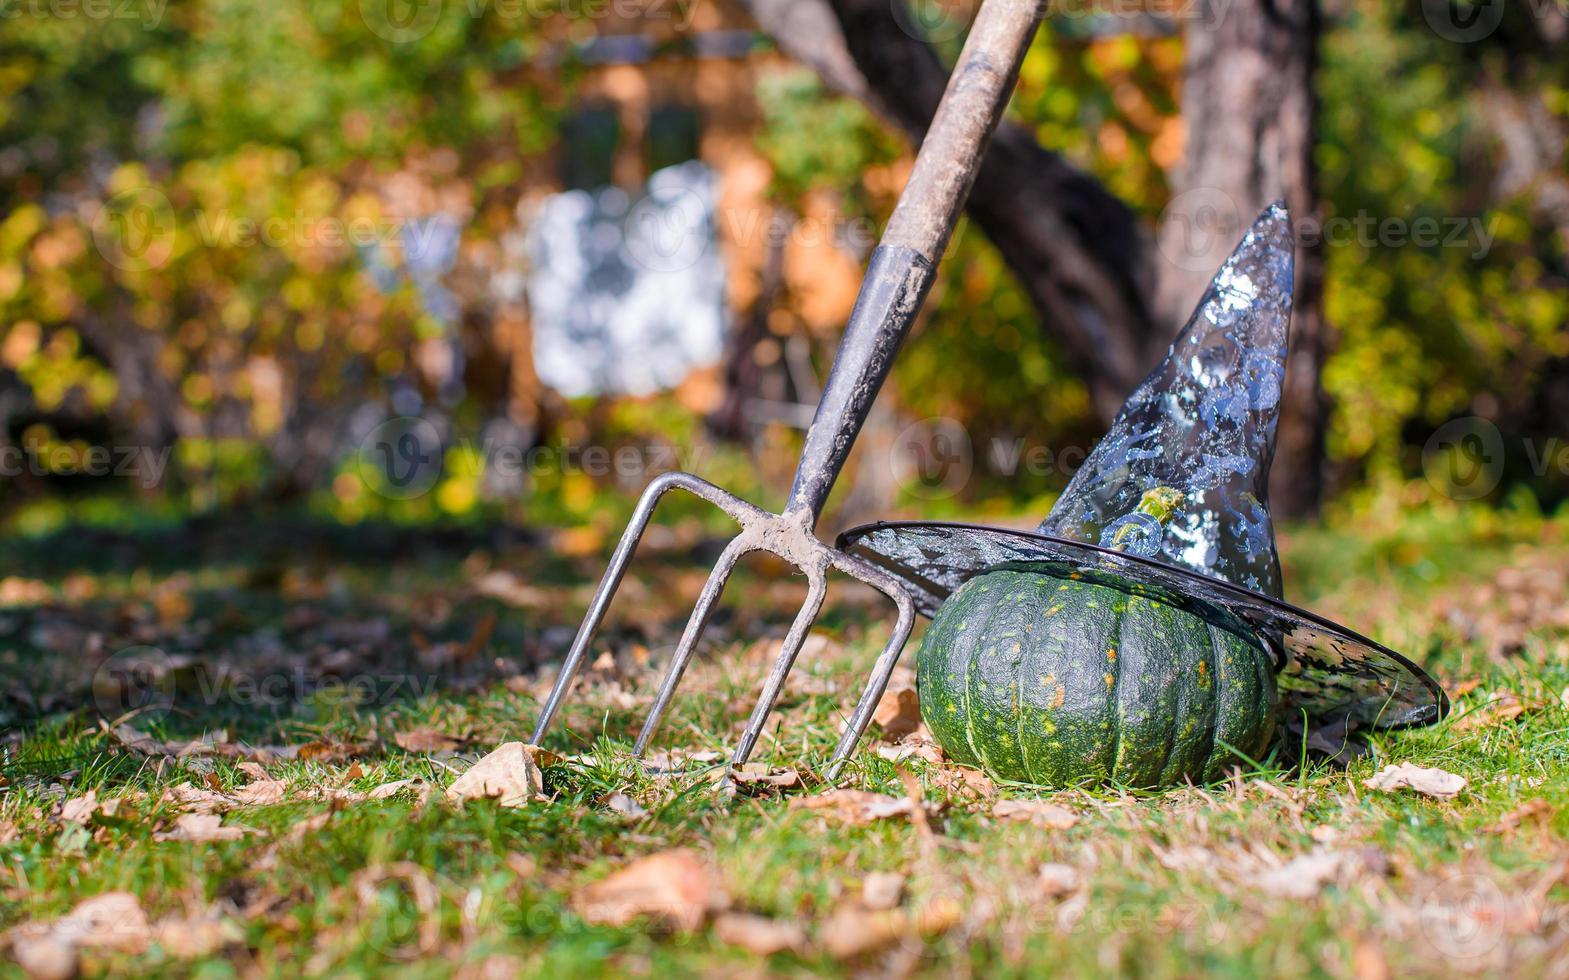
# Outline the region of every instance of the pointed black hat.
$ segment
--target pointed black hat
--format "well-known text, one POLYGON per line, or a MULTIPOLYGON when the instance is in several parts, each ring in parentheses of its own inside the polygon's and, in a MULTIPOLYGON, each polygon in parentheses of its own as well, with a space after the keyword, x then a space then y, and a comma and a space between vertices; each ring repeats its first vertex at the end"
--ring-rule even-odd
POLYGON ((1391 728, 1430 724, 1448 713, 1448 701, 1438 684, 1410 660, 1352 631, 1284 602, 1267 489, 1281 399, 1293 290, 1293 242, 1287 210, 1279 202, 1264 211, 1216 277, 1161 365, 1136 390, 1036 532, 951 523, 898 522, 862 526, 843 533, 837 545, 893 572, 928 617, 965 580, 1002 566, 1068 567, 1084 576, 1133 581, 1151 593, 1220 604, 1250 623, 1276 654, 1281 701, 1318 722, 1343 721, 1360 726, 1391 728))

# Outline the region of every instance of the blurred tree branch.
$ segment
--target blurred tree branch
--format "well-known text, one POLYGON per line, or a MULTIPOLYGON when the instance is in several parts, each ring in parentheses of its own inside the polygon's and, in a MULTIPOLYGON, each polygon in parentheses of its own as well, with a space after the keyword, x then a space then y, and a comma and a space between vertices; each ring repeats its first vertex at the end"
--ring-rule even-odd
MULTIPOLYGON (((996 246, 1029 295, 1043 322, 1089 385, 1100 415, 1109 420, 1171 333, 1155 321, 1151 301, 1154 285, 1147 241, 1132 210, 1095 180, 1039 146, 1024 128, 1005 122, 997 133, 969 200, 967 212, 996 246)), ((816 69, 830 87, 860 100, 919 144, 945 89, 949 72, 930 45, 906 32, 894 18, 888 0, 746 0, 755 18, 785 52, 816 69)))

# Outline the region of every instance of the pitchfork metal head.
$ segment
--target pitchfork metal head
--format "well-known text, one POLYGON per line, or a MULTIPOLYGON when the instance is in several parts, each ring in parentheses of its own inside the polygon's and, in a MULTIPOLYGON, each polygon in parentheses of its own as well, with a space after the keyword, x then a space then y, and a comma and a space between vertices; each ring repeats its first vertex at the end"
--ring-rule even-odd
POLYGON ((876 662, 867 687, 844 728, 826 776, 834 780, 862 737, 915 622, 914 601, 894 577, 858 558, 825 545, 813 534, 814 515, 808 510, 772 514, 694 475, 676 471, 656 478, 643 493, 628 526, 616 548, 539 718, 531 740, 538 744, 547 733, 566 696, 660 498, 671 489, 683 489, 722 509, 740 525, 740 531, 725 547, 697 600, 633 750, 641 759, 666 712, 711 615, 737 562, 748 553, 767 552, 793 565, 807 577, 808 595, 795 617, 734 753, 731 766, 746 764, 825 599, 827 571, 834 568, 882 592, 893 601, 898 611, 893 633, 876 662))

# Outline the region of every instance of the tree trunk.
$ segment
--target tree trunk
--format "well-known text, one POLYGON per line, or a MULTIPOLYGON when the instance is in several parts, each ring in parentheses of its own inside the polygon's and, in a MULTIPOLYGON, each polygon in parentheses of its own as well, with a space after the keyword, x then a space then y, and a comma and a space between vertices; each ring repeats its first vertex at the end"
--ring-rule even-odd
MULTIPOLYGON (((1189 21, 1181 105, 1188 135, 1186 155, 1173 180, 1173 199, 1163 218, 1160 239, 1162 269, 1155 303, 1163 322, 1180 324, 1194 307, 1213 274, 1256 215, 1273 200, 1285 199, 1297 228, 1314 232, 1322 225, 1312 160, 1317 99, 1313 87, 1321 25, 1317 0, 1202 0, 1200 17, 1189 21)), ((1320 235, 1299 233, 1291 343, 1270 493, 1273 510, 1285 516, 1305 516, 1317 508, 1323 489, 1322 466, 1327 405, 1319 378, 1329 338, 1323 310, 1323 259, 1320 235)))
MULTIPOLYGON (((1094 179, 1040 146, 1021 127, 1005 122, 997 131, 968 202, 967 212, 998 249, 1035 305, 1044 327, 1059 342, 1076 370, 1086 379, 1099 413, 1108 421, 1148 367, 1147 342, 1158 331, 1151 303, 1153 284, 1146 237, 1132 211, 1094 179)), ((948 71, 929 44, 907 32, 895 18, 890 0, 748 0, 751 13, 787 53, 814 67, 829 86, 859 99, 920 143, 946 87, 948 71)))

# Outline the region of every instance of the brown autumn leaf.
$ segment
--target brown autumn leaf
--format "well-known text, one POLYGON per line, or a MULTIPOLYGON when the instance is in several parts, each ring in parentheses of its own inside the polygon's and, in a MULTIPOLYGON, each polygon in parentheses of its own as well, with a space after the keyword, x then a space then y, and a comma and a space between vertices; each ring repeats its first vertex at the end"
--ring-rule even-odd
POLYGON ((159 921, 152 927, 152 939, 164 954, 174 959, 195 959, 210 956, 229 946, 242 942, 245 934, 237 922, 217 915, 206 915, 197 917, 170 917, 159 921))
POLYGON ((394 741, 401 748, 409 752, 423 754, 433 754, 455 750, 463 744, 462 740, 427 727, 422 727, 394 734, 394 741))
POLYGON ((1468 779, 1437 768, 1420 767, 1410 763, 1401 763, 1388 766, 1372 778, 1365 781, 1364 785, 1372 789, 1391 792, 1406 788, 1436 799, 1453 799, 1468 785, 1468 779))
POLYGON ((838 789, 814 796, 799 797, 791 801, 790 809, 808 810, 853 824, 866 824, 880 819, 911 818, 916 803, 908 797, 900 798, 867 791, 850 789, 838 789))
POLYGON ((1059 898, 1077 891, 1083 882, 1083 877, 1077 869, 1069 865, 1058 863, 1041 864, 1037 872, 1037 891, 1042 898, 1051 899, 1059 898))
POLYGON ((728 912, 718 915, 713 926, 714 933, 721 941, 759 956, 767 956, 786 951, 801 952, 806 948, 807 940, 804 929, 797 923, 749 914, 728 912))
POLYGON ((247 835, 260 832, 249 828, 234 826, 223 826, 221 817, 215 814, 189 813, 176 818, 175 830, 154 835, 157 841, 180 841, 196 843, 231 841, 243 839, 247 835))
POLYGON ((730 778, 736 786, 767 790, 799 787, 802 783, 800 773, 792 768, 772 767, 764 763, 749 763, 730 769, 730 778))
POLYGON ((645 808, 635 799, 623 792, 616 792, 609 795, 602 800, 603 805, 610 811, 628 821, 636 821, 648 816, 649 811, 645 808))
POLYGON ((825 952, 837 960, 847 960, 884 948, 911 933, 909 918, 905 914, 889 910, 870 910, 854 904, 843 905, 818 928, 818 939, 825 952))
POLYGON ((1046 829, 1065 830, 1075 826, 1079 820, 1078 814, 1068 808, 1042 800, 1003 799, 996 802, 991 811, 993 817, 1006 821, 1027 822, 1046 829))
POLYGON ((716 874, 698 853, 684 848, 643 857, 617 872, 580 890, 574 898, 573 905, 588 923, 622 926, 644 917, 653 918, 679 931, 690 931, 701 925, 711 913, 728 906, 728 897, 716 874))
POLYGON ((510 742, 504 744, 477 762, 448 787, 445 798, 461 805, 471 800, 495 798, 501 807, 512 808, 524 807, 543 794, 543 776, 528 746, 521 742, 510 742))
POLYGON ((862 881, 860 901, 865 908, 876 911, 886 910, 896 908, 902 901, 906 886, 907 879, 905 875, 897 872, 871 872, 862 881))
POLYGON ((1528 823, 1544 824, 1549 821, 1554 813, 1554 808, 1543 798, 1533 798, 1505 814, 1496 822, 1484 828, 1484 832, 1495 834, 1508 834, 1516 831, 1528 823))
POLYGON ((406 791, 413 793, 422 805, 428 797, 431 790, 430 784, 420 776, 407 779, 393 781, 381 784, 373 788, 367 793, 365 798, 369 800, 376 800, 387 799, 406 791))
POLYGON ((1358 863, 1357 855, 1344 851, 1320 849, 1300 855, 1280 866, 1264 870, 1251 877, 1251 883, 1262 890, 1279 897, 1302 900, 1313 898, 1326 886, 1358 863))
POLYGON ((891 687, 883 692, 872 718, 886 740, 897 741, 914 732, 922 724, 918 696, 914 687, 902 687, 895 689, 891 687))
POLYGON ((89 823, 100 808, 100 804, 97 798, 96 791, 91 790, 82 796, 71 799, 62 804, 58 815, 61 822, 84 824, 89 823))
POLYGON ((337 742, 318 740, 300 746, 294 752, 294 757, 300 761, 312 761, 330 764, 347 761, 365 752, 365 747, 337 742))
POLYGON ((1497 691, 1486 702, 1462 716, 1452 726, 1452 730, 1456 732, 1472 731, 1494 726, 1515 720, 1525 713, 1526 705, 1513 693, 1506 691, 1497 691))
POLYGON ((150 937, 150 926, 136 896, 125 892, 109 892, 86 899, 65 916, 52 922, 30 922, 13 929, 9 935, 12 955, 29 975, 35 977, 69 977, 75 975, 77 968, 77 951, 82 948, 102 948, 127 953, 139 953, 145 949, 150 937))
POLYGON ((269 806, 281 803, 288 798, 288 781, 263 777, 233 791, 230 796, 237 804, 251 806, 269 806))
POLYGON ((234 802, 223 794, 195 786, 190 783, 182 783, 165 789, 162 802, 171 803, 191 812, 198 813, 209 813, 220 812, 233 808, 234 802))

